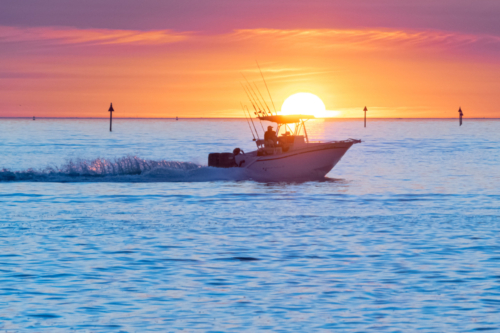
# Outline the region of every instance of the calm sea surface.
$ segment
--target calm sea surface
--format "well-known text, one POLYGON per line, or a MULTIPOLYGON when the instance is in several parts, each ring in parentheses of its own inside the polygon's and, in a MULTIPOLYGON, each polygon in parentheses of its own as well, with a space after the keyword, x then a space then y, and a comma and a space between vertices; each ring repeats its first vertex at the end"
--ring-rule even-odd
POLYGON ((261 183, 246 179, 236 170, 206 168, 208 152, 255 149, 245 120, 115 120, 110 134, 107 120, 0 119, 0 332, 164 332, 184 330, 190 332, 249 332, 269 330, 279 332, 375 331, 402 332, 467 332, 500 329, 500 120, 466 120, 461 128, 456 120, 369 120, 366 130, 360 121, 310 121, 309 134, 314 140, 363 139, 349 150, 325 181, 296 183, 261 183))

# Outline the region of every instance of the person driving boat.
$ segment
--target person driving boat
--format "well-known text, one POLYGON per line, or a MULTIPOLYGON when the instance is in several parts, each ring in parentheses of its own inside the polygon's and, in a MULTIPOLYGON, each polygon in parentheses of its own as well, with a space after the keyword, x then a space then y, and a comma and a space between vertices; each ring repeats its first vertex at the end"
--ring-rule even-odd
POLYGON ((275 131, 273 131, 273 127, 272 126, 268 126, 268 130, 266 131, 264 135, 265 145, 266 147, 273 148, 276 146, 278 139, 276 135, 275 131))

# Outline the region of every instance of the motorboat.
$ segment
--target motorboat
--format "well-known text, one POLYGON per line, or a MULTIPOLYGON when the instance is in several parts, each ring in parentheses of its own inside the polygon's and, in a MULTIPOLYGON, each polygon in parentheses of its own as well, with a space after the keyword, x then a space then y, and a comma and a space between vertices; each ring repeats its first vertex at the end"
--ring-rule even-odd
POLYGON ((209 153, 208 163, 209 167, 219 167, 226 168, 233 167, 242 168, 245 172, 247 177, 259 181, 272 181, 318 179, 324 178, 334 167, 353 144, 360 143, 361 140, 350 139, 341 141, 319 142, 310 142, 306 131, 306 121, 316 118, 311 115, 260 115, 258 120, 275 123, 277 142, 271 142, 260 139, 255 139, 257 150, 245 153, 239 148, 234 149, 232 153, 209 153))

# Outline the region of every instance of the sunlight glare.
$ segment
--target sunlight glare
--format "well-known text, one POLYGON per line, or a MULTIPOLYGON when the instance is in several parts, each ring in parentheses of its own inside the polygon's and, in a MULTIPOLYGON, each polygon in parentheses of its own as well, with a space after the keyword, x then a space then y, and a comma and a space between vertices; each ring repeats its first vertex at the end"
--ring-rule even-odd
POLYGON ((281 115, 301 114, 306 115, 312 115, 318 118, 335 116, 335 112, 331 112, 327 111, 325 106, 321 99, 317 96, 311 93, 304 93, 300 92, 302 93, 297 93, 290 96, 285 100, 282 106, 281 111, 281 115))

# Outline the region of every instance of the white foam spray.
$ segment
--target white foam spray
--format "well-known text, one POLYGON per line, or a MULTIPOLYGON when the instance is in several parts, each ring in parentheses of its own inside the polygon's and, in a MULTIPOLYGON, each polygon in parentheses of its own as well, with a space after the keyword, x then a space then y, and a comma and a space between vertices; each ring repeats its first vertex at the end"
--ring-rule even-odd
POLYGON ((82 159, 72 160, 59 167, 46 167, 42 169, 30 169, 19 171, 13 171, 6 169, 0 169, 0 181, 55 182, 184 182, 197 182, 227 180, 241 180, 248 179, 243 169, 235 168, 214 168, 188 162, 146 160, 133 156, 128 156, 111 160, 100 158, 89 160, 82 159))

